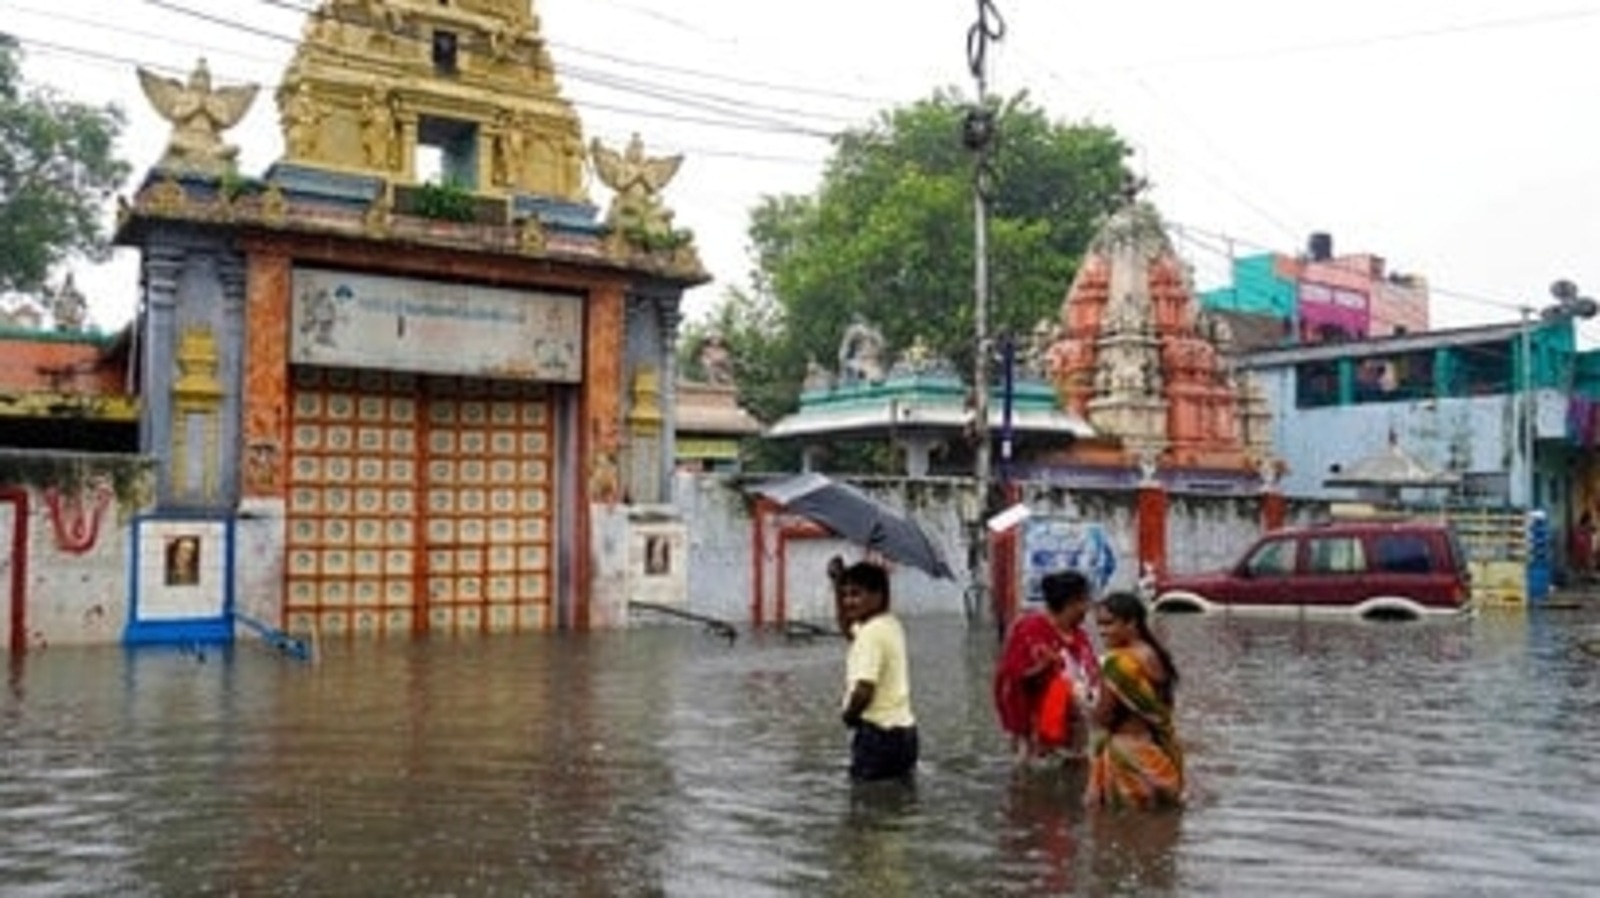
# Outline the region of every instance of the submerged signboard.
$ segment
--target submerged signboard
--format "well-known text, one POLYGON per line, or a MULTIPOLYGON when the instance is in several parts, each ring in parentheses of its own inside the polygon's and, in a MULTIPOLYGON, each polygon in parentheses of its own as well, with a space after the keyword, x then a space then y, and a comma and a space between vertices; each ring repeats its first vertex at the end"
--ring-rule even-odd
POLYGON ((294 271, 291 308, 290 360, 295 363, 507 379, 564 382, 581 381, 583 300, 572 295, 491 288, 475 285, 354 274, 330 270, 299 268, 294 271))

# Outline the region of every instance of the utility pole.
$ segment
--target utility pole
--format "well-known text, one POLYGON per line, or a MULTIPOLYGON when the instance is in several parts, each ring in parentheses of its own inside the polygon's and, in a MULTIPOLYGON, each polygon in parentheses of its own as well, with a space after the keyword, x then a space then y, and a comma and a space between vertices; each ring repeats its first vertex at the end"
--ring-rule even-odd
POLYGON ((976 85, 976 97, 963 122, 962 142, 974 156, 973 197, 974 231, 974 309, 975 343, 973 382, 974 475, 977 510, 970 537, 969 556, 970 576, 968 618, 980 619, 988 603, 989 579, 986 525, 992 471, 989 418, 989 370, 988 301, 989 285, 987 251, 987 198, 990 155, 994 146, 996 122, 987 94, 987 54, 990 41, 998 42, 1004 36, 1004 24, 992 0, 976 0, 978 18, 968 31, 967 48, 968 64, 976 85))

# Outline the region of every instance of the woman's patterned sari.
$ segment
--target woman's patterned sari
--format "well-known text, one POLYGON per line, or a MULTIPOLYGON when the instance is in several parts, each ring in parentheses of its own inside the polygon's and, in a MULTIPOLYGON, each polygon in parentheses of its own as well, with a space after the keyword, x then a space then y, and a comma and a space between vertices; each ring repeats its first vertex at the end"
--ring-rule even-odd
POLYGON ((1103 660, 1101 683, 1123 706, 1118 724, 1097 734, 1092 748, 1088 803, 1092 807, 1121 808, 1149 808, 1181 804, 1184 784, 1183 755, 1174 730, 1172 704, 1163 698, 1161 689, 1135 653, 1128 649, 1112 650, 1103 660))

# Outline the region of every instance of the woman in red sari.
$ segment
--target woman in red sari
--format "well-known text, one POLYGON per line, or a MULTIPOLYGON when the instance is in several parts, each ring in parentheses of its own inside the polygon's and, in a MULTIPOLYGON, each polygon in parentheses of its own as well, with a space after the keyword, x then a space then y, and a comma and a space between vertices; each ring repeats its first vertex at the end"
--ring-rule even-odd
POLYGON ((1040 581, 1045 608, 1019 616, 1007 633, 994 676, 994 700, 1002 729, 1010 736, 1019 760, 1062 757, 1082 758, 1087 745, 1088 725, 1087 711, 1095 702, 1099 679, 1094 647, 1083 625, 1090 603, 1090 585, 1085 576, 1075 570, 1048 574, 1040 581))
POLYGON ((1149 630, 1144 602, 1134 593, 1120 592, 1107 596, 1095 609, 1096 622, 1107 650, 1101 669, 1101 692, 1093 713, 1098 727, 1092 748, 1087 803, 1094 808, 1154 808, 1181 804, 1184 787, 1184 758, 1173 726, 1174 692, 1179 676, 1170 654, 1149 630))

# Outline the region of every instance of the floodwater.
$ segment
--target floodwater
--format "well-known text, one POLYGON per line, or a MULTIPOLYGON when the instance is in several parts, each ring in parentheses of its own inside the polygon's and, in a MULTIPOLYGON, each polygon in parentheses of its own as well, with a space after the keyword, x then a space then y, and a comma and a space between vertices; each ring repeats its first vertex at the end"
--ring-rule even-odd
POLYGON ((1600 886, 1600 654, 1600 609, 1490 615, 1455 623, 1371 624, 1180 617, 1159 622, 1182 669, 1180 729, 1188 747, 1193 799, 1181 813, 1094 815, 1080 808, 1081 781, 1012 771, 993 725, 987 686, 996 640, 957 617, 908 621, 924 756, 916 787, 851 788, 844 778, 845 732, 837 721, 843 642, 745 634, 732 645, 692 626, 650 626, 617 633, 334 647, 307 666, 245 641, 230 652, 47 649, 13 662, 0 705, 0 895, 634 896, 1227 895, 1593 895, 1600 886))

